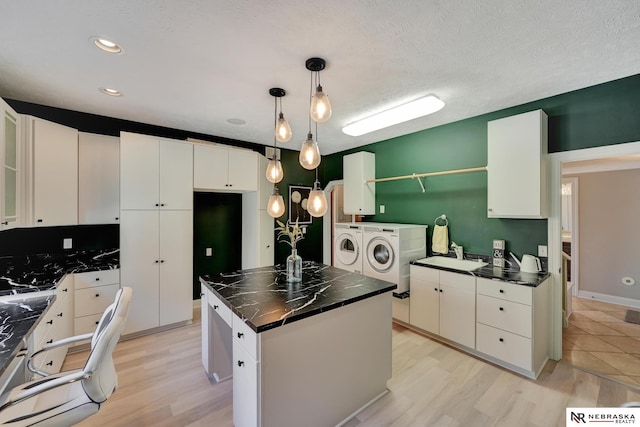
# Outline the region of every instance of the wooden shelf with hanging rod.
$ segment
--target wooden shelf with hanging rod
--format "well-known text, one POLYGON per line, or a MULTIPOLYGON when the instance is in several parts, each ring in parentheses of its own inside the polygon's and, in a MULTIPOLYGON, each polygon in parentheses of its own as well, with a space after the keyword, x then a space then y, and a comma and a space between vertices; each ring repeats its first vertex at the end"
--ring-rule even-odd
POLYGON ((408 179, 418 179, 423 192, 425 192, 425 189, 420 178, 427 177, 445 175, 467 173, 485 171, 487 170, 487 167, 476 167, 474 168, 460 169, 444 171, 416 174, 407 175, 391 177, 366 180, 365 182, 366 184, 371 183, 392 181, 408 179))

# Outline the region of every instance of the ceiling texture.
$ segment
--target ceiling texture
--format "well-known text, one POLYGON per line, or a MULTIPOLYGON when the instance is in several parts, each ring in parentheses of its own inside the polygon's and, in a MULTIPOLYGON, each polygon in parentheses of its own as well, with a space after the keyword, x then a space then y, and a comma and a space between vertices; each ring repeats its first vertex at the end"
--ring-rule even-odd
POLYGON ((0 9, 0 97, 262 144, 273 145, 274 100, 267 91, 273 86, 286 89, 282 110, 293 128, 293 140, 278 146, 298 150, 307 133, 311 74, 305 67, 305 59, 318 56, 327 60, 327 68, 320 73, 321 82, 333 105, 332 120, 318 125, 318 142, 322 154, 328 154, 640 73, 640 0, 368 0, 226 0, 22 0, 3 3, 0 9), (441 98, 447 105, 435 114, 358 137, 347 136, 340 131, 347 123, 431 93, 441 98), (125 53, 114 55, 98 50, 89 39, 96 35, 122 44, 125 53), (98 91, 100 87, 112 87, 124 93, 121 97, 109 97, 98 91), (228 119, 241 119, 245 125, 229 124, 228 119))

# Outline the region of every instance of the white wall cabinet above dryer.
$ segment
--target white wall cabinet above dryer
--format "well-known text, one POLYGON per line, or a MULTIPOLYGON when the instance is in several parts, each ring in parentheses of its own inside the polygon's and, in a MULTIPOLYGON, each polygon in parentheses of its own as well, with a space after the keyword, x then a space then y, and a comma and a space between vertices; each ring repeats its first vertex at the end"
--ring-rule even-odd
POLYGON ((258 191, 258 154, 253 151, 229 148, 221 145, 194 144, 194 188, 198 190, 210 190, 236 192, 258 191))
POLYGON ((30 116, 24 116, 26 139, 27 164, 26 201, 26 225, 47 226, 78 225, 78 130, 30 116))
POLYGON ((119 137, 109 136, 79 132, 78 139, 79 148, 78 161, 78 172, 79 176, 78 189, 78 208, 79 224, 111 224, 119 222, 120 165, 119 137))
POLYGON ((21 124, 21 118, 4 100, 0 99, 0 230, 8 229, 21 225, 21 209, 22 199, 21 195, 22 183, 22 153, 21 124))
POLYGON ((191 210, 193 205, 193 145, 189 143, 133 133, 121 132, 120 143, 120 202, 122 210, 136 209, 191 210))
POLYGON ((375 214, 375 183, 365 183, 366 180, 375 179, 375 154, 368 152, 360 152, 343 156, 344 203, 344 213, 354 215, 371 215, 375 214))
POLYGON ((547 116, 541 109, 488 122, 488 218, 546 218, 548 214, 548 202, 546 176, 547 138, 547 116))

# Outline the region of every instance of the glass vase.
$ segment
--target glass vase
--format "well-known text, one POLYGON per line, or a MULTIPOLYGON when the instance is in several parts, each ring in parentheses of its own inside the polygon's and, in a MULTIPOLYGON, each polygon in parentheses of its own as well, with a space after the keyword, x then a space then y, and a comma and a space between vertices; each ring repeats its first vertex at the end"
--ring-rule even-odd
POLYGON ((292 253, 287 257, 286 262, 286 270, 287 282, 291 282, 293 283, 302 281, 302 259, 297 253, 297 249, 292 249, 292 253))

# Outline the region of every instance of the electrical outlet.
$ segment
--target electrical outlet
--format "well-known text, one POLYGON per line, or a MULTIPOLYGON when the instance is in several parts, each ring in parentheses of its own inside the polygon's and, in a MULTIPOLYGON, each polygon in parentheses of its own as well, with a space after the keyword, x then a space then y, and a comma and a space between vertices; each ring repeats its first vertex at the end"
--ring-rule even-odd
POLYGON ((541 257, 546 257, 548 256, 547 247, 546 245, 538 245, 538 256, 541 257))
POLYGON ((206 248, 205 251, 205 256, 209 257, 213 256, 213 252, 212 248, 206 248))
POLYGON ((385 212, 385 205, 380 205, 379 208, 381 214, 384 214, 385 212))
POLYGON ((64 238, 63 241, 63 249, 72 249, 72 238, 64 238))

